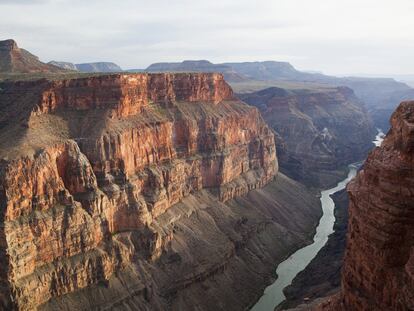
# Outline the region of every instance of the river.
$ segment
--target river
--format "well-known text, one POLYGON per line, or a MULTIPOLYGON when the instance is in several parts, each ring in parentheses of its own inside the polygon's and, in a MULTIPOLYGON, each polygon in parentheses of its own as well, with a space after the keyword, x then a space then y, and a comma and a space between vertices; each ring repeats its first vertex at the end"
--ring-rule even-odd
POLYGON ((277 280, 265 289, 264 294, 260 299, 253 307, 250 311, 273 311, 275 307, 285 300, 283 290, 286 286, 290 285, 295 276, 304 269, 326 243, 330 234, 333 233, 333 226, 335 221, 334 212, 334 202, 330 196, 332 194, 345 188, 347 184, 356 174, 357 170, 357 166, 353 165, 349 165, 349 171, 348 175, 345 179, 338 183, 336 187, 322 191, 320 200, 321 202, 323 213, 313 239, 313 243, 297 251, 284 261, 278 265, 276 272, 278 276, 277 280))
MULTIPOLYGON (((285 300, 285 296, 283 290, 286 286, 290 285, 297 274, 306 268, 306 267, 319 251, 326 243, 330 234, 333 233, 333 226, 335 221, 334 212, 335 204, 330 195, 345 188, 348 182, 356 175, 358 166, 351 164, 349 167, 348 175, 345 179, 338 183, 336 187, 322 191, 320 199, 323 213, 313 239, 313 243, 297 251, 284 261, 279 264, 276 270, 278 277, 276 281, 265 289, 264 294, 256 304, 252 307, 251 311, 273 311, 279 304, 285 300)), ((373 143, 376 146, 380 146, 385 135, 381 129, 377 129, 377 134, 373 143)))

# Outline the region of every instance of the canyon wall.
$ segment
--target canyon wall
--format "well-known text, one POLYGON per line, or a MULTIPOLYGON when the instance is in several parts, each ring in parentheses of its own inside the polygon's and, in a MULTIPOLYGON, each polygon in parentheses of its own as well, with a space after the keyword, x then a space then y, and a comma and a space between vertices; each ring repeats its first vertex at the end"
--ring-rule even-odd
MULTIPOLYGON (((2 264, 0 268, 1 307, 25 310, 46 308, 52 300, 93 287, 100 291, 110 287, 110 280, 121 282, 119 276, 131 278, 130 284, 142 295, 150 308, 164 308, 165 296, 170 297, 177 290, 164 288, 172 279, 164 277, 164 286, 156 282, 149 287, 145 279, 154 277, 150 270, 141 271, 139 267, 179 260, 187 252, 194 252, 190 231, 189 244, 183 249, 184 238, 177 232, 188 227, 176 228, 172 225, 181 217, 189 217, 193 212, 176 212, 163 223, 162 219, 171 208, 183 200, 189 200, 190 211, 228 204, 237 196, 244 195, 271 182, 278 171, 273 133, 263 121, 257 109, 235 99, 230 88, 220 74, 122 74, 54 81, 44 80, 20 82, 5 82, 0 84, 0 197, 1 217, 0 248, 2 264), (153 286, 158 298, 149 303, 153 286)), ((198 280, 225 269, 225 263, 206 260, 208 255, 188 262, 204 262, 198 270, 192 269, 189 274, 174 275, 178 288, 185 288, 198 280)), ((311 194, 304 194, 307 204, 297 209, 309 209, 307 218, 298 228, 303 229, 284 242, 284 252, 296 245, 306 243, 307 239, 301 232, 312 231, 320 212, 311 194)), ((212 249, 229 259, 234 257, 236 248, 244 249, 243 240, 230 243, 233 233, 220 242, 214 240, 214 229, 211 243, 224 243, 222 247, 212 249)), ((277 228, 269 215, 266 221, 252 226, 241 218, 239 226, 249 235, 249 230, 267 232, 266 226, 277 228)), ((284 255, 280 252, 267 256, 273 260, 284 255)), ((113 286, 113 295, 120 286, 113 286)), ((261 194, 270 201, 271 195, 261 194)), ((192 231, 203 230, 195 226, 192 231)), ((123 295, 129 291, 123 287, 123 295)))
POLYGON ((413 237, 414 229, 413 215, 414 211, 414 102, 402 102, 393 114, 391 120, 391 128, 380 147, 375 148, 368 157, 363 168, 349 185, 348 190, 350 201, 349 210, 350 214, 347 241, 347 245, 342 275, 342 289, 341 294, 323 302, 317 309, 330 310, 412 310, 414 306, 414 241, 413 237))
POLYGON ((352 90, 346 87, 311 89, 285 89, 274 87, 247 94, 241 94, 240 98, 250 104, 259 108, 265 120, 275 131, 277 135, 276 144, 277 144, 279 164, 282 172, 311 186, 325 188, 343 178, 346 173, 346 164, 362 160, 372 147, 372 138, 376 135, 371 121, 362 105, 355 96, 352 90))

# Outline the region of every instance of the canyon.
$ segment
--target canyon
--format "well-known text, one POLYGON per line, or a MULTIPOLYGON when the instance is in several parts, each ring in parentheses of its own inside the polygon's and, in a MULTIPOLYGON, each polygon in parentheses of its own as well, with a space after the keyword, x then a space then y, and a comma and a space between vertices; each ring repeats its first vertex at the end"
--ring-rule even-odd
POLYGON ((342 275, 342 289, 339 295, 320 305, 319 309, 330 310, 409 310, 414 308, 413 267, 413 242, 412 235, 414 231, 412 219, 414 207, 413 203, 414 151, 414 101, 401 103, 391 117, 391 128, 381 145, 372 151, 365 162, 363 168, 348 187, 349 199, 349 223, 347 237, 347 244, 342 275))
POLYGON ((79 310, 102 309, 130 310, 134 306, 142 310, 187 309, 211 310, 246 307, 259 297, 263 288, 273 277, 273 267, 295 249, 309 243, 321 214, 318 198, 303 186, 278 172, 274 134, 256 109, 238 100, 221 74, 143 74, 115 74, 66 79, 62 78, 21 81, 5 81, 0 83, 0 174, 1 236, 0 304, 3 309, 37 310, 79 310))
MULTIPOLYGON (((311 301, 315 299, 337 293, 340 289, 341 281, 341 271, 346 244, 346 236, 348 224, 348 212, 349 198, 345 188, 331 196, 335 204, 334 212, 335 214, 334 232, 330 235, 326 244, 303 271, 297 274, 291 285, 285 288, 284 293, 287 297, 285 302, 280 307, 280 309, 285 309, 297 306, 307 300, 311 301)), ((382 131, 378 131, 373 144, 378 147, 382 144, 383 138, 385 135, 382 131)), ((362 161, 356 165, 358 166, 362 165, 362 161)))
POLYGON ((400 104, 390 119, 391 127, 385 138, 378 134, 375 143, 376 147, 369 155, 356 177, 347 186, 348 197, 345 191, 337 193, 333 196, 336 203, 336 213, 335 231, 329 238, 328 242, 306 268, 296 276, 291 285, 283 290, 288 299, 276 309, 280 311, 293 306, 292 311, 313 310, 412 310, 414 305, 411 270, 413 245, 412 238, 412 225, 413 171, 414 101, 407 101, 400 104))
MULTIPOLYGON (((412 268, 413 264, 412 216, 413 206, 413 184, 414 168, 413 164, 414 144, 414 101, 409 101, 401 103, 390 119, 391 127, 380 146, 376 147, 369 155, 355 179, 348 185, 347 189, 349 196, 349 215, 345 255, 342 269, 341 288, 340 292, 325 298, 320 298, 289 310, 402 310, 412 310, 414 305, 412 268)), ((319 269, 315 263, 308 273, 315 273, 319 269)), ((305 275, 298 277, 297 283, 302 281, 309 282, 305 275)), ((295 284, 292 299, 297 293, 300 285, 295 284)), ((342 200, 342 205, 347 203, 341 193, 337 199, 342 200)), ((319 283, 319 289, 326 285, 319 283)), ((318 291, 318 287, 314 287, 313 291, 318 291)))
MULTIPOLYGON (((371 149, 376 125, 387 131, 386 120, 398 101, 413 94, 408 86, 390 79, 337 78, 318 74, 301 72, 285 62, 211 63, 203 60, 153 64, 145 70, 103 74, 99 71, 123 71, 115 64, 106 62, 78 64, 59 62, 44 63, 10 39, 0 43, 0 310, 245 310, 255 305, 266 287, 277 279, 275 269, 294 257, 298 249, 310 248, 322 214, 319 193, 345 178, 348 164, 364 159, 371 149)), ((372 151, 347 190, 334 194, 336 224, 326 245, 284 291, 287 299, 278 309, 288 308, 326 310, 414 310, 413 288, 412 201, 414 134, 414 102, 403 102, 392 115, 391 128, 382 144, 372 151)))

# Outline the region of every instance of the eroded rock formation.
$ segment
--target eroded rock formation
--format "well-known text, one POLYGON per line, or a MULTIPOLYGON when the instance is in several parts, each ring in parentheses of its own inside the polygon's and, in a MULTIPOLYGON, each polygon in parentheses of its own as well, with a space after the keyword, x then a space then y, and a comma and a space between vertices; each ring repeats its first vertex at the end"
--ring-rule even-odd
POLYGON ((297 180, 302 181, 312 186, 327 187, 342 178, 346 171, 346 164, 362 160, 372 147, 372 138, 376 134, 371 121, 362 105, 355 96, 352 90, 345 87, 296 90, 290 90, 273 87, 264 90, 248 94, 241 94, 240 98, 250 104, 259 108, 266 122, 274 129, 278 136, 277 142, 278 156, 281 171, 297 180))
MULTIPOLYGON (((191 245, 191 234, 197 239, 207 239, 197 233, 198 227, 190 224, 173 225, 179 219, 189 217, 194 211, 172 215, 161 221, 168 210, 184 199, 194 197, 191 208, 199 213, 210 205, 230 206, 235 196, 243 195, 270 182, 278 172, 273 133, 262 120, 258 110, 235 99, 230 88, 219 74, 119 74, 68 80, 13 82, 2 83, 0 87, 0 189, 1 223, 0 240, 1 264, 0 268, 1 304, 3 308, 34 309, 61 296, 93 288, 99 292, 112 281, 121 283, 126 274, 131 279, 118 294, 119 286, 113 286, 112 294, 122 300, 139 295, 150 309, 163 308, 176 291, 226 268, 221 255, 230 260, 249 240, 248 236, 259 230, 266 232, 268 226, 280 233, 269 211, 232 222, 236 217, 231 217, 230 225, 239 226, 244 238, 239 238, 230 231, 227 237, 214 232, 220 221, 214 215, 218 213, 213 209, 211 217, 201 216, 197 219, 213 219, 211 243, 218 243, 218 262, 192 257, 177 267, 183 273, 160 277, 165 281, 154 280, 151 272, 141 267, 159 271, 150 265, 176 261, 187 252, 197 251, 191 245), (176 231, 192 227, 194 232, 182 239, 176 231), (251 225, 246 221, 260 217, 260 223, 251 225), (192 262, 202 267, 184 270, 192 262), (165 288, 173 280, 178 283, 165 288)), ((308 219, 299 221, 298 228, 311 231, 319 213, 317 209, 307 212, 308 219)), ((285 250, 307 241, 300 230, 284 243, 285 250)), ((315 198, 305 194, 305 210, 315 198)), ((262 256, 271 262, 282 253, 262 256)), ((270 203, 272 194, 262 194, 270 203)))
POLYGON ((326 310, 410 310, 414 309, 414 241, 413 237, 414 231, 414 119, 414 102, 402 102, 393 114, 391 120, 391 128, 380 147, 375 148, 368 157, 363 168, 347 188, 350 196, 348 238, 342 277, 342 291, 340 295, 322 303, 318 308, 326 310))

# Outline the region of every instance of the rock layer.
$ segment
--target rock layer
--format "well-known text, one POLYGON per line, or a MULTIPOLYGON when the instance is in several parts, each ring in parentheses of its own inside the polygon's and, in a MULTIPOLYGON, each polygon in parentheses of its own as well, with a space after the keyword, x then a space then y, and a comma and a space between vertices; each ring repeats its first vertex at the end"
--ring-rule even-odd
POLYGON ((275 131, 277 135, 277 146, 279 163, 282 171, 293 178, 306 183, 314 187, 318 186, 324 188, 335 183, 345 174, 346 170, 341 170, 347 164, 363 159, 372 147, 372 139, 375 135, 375 131, 365 110, 354 94, 352 90, 346 87, 302 90, 290 90, 275 87, 252 93, 240 95, 241 99, 254 106, 259 108, 265 120, 275 131))
POLYGON ((134 74, 130 75, 111 75, 59 81, 10 82, 1 84, 0 101, 0 150, 1 236, 0 250, 4 255, 0 273, 2 293, 1 302, 4 307, 13 307, 23 310, 34 309, 52 299, 93 285, 106 284, 112 276, 126 269, 137 256, 151 262, 159 259, 174 239, 174 230, 166 231, 155 221, 173 206, 192 193, 207 189, 217 198, 217 202, 224 202, 269 183, 277 172, 277 166, 273 134, 261 118, 258 110, 234 99, 230 88, 219 74, 134 74))
POLYGON ((350 195, 348 239, 342 275, 342 291, 340 296, 323 303, 318 309, 334 310, 414 310, 414 238, 414 199, 414 102, 403 102, 392 115, 391 122, 391 128, 380 147, 375 148, 368 157, 362 170, 347 188, 350 195))

